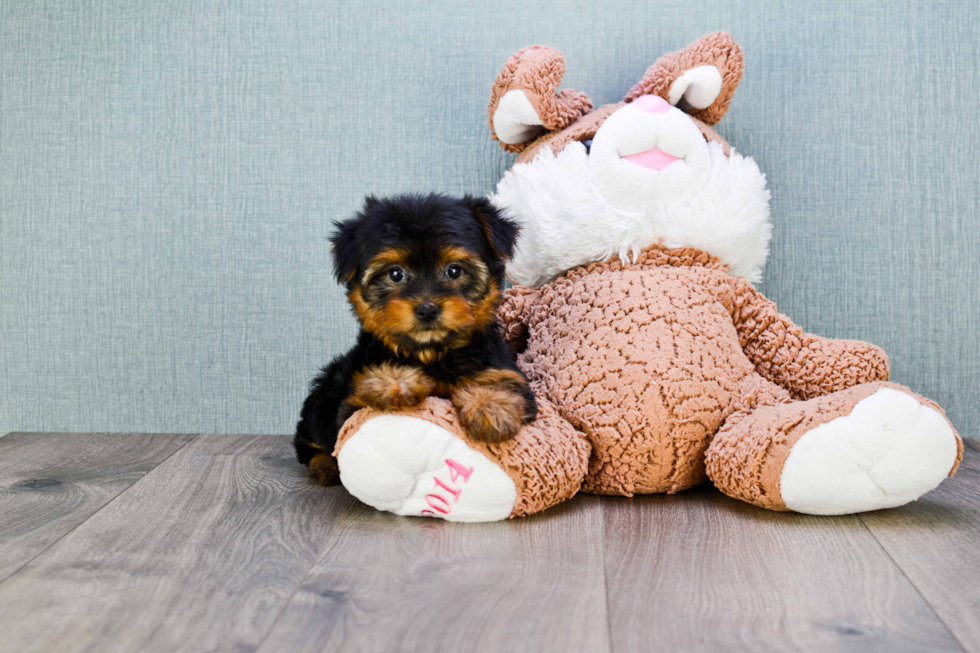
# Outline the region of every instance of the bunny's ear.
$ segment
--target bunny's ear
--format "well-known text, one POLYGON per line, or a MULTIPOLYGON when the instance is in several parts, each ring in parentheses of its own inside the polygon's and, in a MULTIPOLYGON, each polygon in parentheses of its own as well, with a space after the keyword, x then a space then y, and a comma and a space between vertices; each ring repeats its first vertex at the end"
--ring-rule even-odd
POLYGON ((564 57, 559 51, 543 46, 533 46, 523 49, 512 55, 498 75, 494 83, 488 108, 490 126, 493 136, 506 151, 519 152, 530 142, 546 131, 561 130, 591 110, 593 105, 585 94, 571 89, 557 90, 565 71, 564 57))
POLYGON ((716 124, 727 111, 736 88, 742 78, 744 65, 742 50, 728 33, 719 32, 704 36, 680 51, 664 55, 648 69, 641 80, 627 94, 625 101, 630 102, 643 95, 657 95, 708 125, 716 124))

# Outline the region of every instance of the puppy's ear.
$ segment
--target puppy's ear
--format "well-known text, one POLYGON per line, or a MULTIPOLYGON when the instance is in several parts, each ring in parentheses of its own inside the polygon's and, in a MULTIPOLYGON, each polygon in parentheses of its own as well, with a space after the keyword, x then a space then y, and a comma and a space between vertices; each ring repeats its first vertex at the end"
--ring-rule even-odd
POLYGON ((491 248, 499 258, 509 260, 513 255, 520 227, 516 223, 502 215, 486 197, 475 197, 467 195, 463 198, 462 202, 472 213, 481 226, 491 248))
POLYGON ((338 282, 342 284, 349 284, 356 275, 359 261, 357 243, 357 235, 360 224, 359 216, 340 222, 334 222, 335 232, 330 236, 334 266, 334 273, 338 282))

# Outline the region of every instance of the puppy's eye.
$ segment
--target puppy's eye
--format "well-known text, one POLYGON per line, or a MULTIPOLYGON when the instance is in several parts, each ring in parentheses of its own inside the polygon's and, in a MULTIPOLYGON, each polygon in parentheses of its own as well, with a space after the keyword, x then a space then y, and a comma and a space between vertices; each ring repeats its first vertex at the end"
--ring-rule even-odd
POLYGON ((445 272, 448 277, 453 280, 456 280, 460 278, 463 272, 462 267, 457 264, 451 264, 446 268, 445 272))
POLYGON ((387 275, 390 281, 397 284, 402 282, 405 278, 405 273, 400 267, 394 267, 388 270, 387 275))

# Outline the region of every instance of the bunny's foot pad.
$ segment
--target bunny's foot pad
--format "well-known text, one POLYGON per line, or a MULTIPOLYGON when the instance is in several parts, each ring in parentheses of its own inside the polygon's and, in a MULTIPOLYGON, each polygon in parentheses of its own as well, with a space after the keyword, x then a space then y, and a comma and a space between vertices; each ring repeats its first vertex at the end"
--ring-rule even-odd
POLYGON ((947 420, 940 412, 921 402, 910 393, 891 387, 884 387, 856 403, 850 413, 822 424, 804 434, 794 445, 784 464, 780 481, 782 498, 788 509, 803 513, 823 515, 846 514, 900 506, 916 499, 936 487, 954 470, 959 458, 959 439, 947 420))
POLYGON ((470 522, 496 521, 508 518, 514 509, 518 494, 515 483, 503 469, 448 430, 427 420, 399 414, 383 414, 368 419, 344 443, 337 456, 342 483, 353 496, 376 509, 401 515, 434 517, 449 521, 470 522))

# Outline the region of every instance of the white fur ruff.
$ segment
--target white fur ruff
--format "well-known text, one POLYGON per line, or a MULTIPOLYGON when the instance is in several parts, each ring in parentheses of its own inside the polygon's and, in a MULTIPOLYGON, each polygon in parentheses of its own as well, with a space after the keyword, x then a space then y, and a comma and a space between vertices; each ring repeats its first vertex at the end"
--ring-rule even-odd
POLYGON ((765 177, 754 161, 733 151, 726 157, 720 144, 709 142, 710 172, 705 186, 692 200, 671 206, 670 198, 639 211, 628 211, 610 205, 594 179, 586 149, 579 143, 571 143, 556 156, 547 147, 529 163, 519 164, 506 173, 489 199, 522 227, 517 250, 507 269, 508 277, 516 284, 536 286, 547 282, 574 267, 618 256, 625 262, 656 242, 667 247, 693 247, 709 252, 730 266, 731 274, 759 282, 767 256, 772 227, 769 218, 769 197, 765 177))

